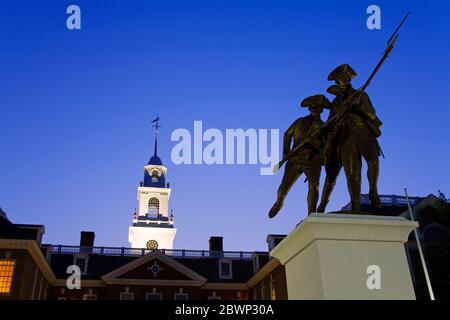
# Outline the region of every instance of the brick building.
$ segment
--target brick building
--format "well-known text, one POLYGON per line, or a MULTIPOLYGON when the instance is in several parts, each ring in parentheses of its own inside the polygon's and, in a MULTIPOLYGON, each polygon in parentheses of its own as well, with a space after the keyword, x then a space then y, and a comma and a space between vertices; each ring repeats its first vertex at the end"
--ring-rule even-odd
MULTIPOLYGON (((45 228, 41 225, 12 224, 3 212, 0 216, 0 299, 28 299, 35 300, 48 299, 53 300, 64 299, 153 300, 157 299, 180 300, 188 299, 213 300, 221 299, 232 300, 282 300, 288 298, 284 266, 275 258, 270 258, 269 253, 284 237, 284 235, 271 235, 267 236, 268 252, 232 252, 223 250, 223 239, 219 237, 211 237, 208 250, 187 250, 165 249, 96 247, 94 241, 96 235, 92 232, 81 232, 80 246, 70 246, 41 244, 45 228), (67 280, 72 274, 66 270, 73 265, 79 267, 81 274, 81 289, 68 289, 67 280)), ((419 224, 419 235, 427 262, 436 299, 446 300, 450 299, 450 203, 431 195, 418 200, 412 207, 419 224)), ((412 233, 405 247, 415 290, 417 299, 428 299, 424 276, 415 241, 412 233)), ((409 214, 405 209, 400 215, 408 219, 409 214)), ((392 201, 385 201, 386 206, 393 206, 392 201)))
POLYGON ((13 224, 7 218, 5 213, 0 209, 0 300, 9 299, 47 299, 50 286, 56 281, 54 274, 41 248, 41 242, 45 230, 43 225, 35 225, 13 224))
POLYGON ((13 224, 4 217, 0 217, 0 299, 53 300, 177 300, 215 300, 224 299, 228 300, 269 299, 287 299, 284 270, 275 259, 269 259, 268 252, 236 252, 223 250, 223 239, 219 237, 211 237, 209 250, 194 250, 138 249, 118 247, 95 247, 94 242, 94 232, 81 232, 80 246, 70 246, 42 244, 41 240, 44 230, 43 226, 13 224), (268 272, 272 273, 272 287, 267 283, 264 295, 254 297, 252 288, 268 281, 268 272), (68 280, 70 284, 75 284, 71 279, 73 272, 69 269, 73 266, 78 266, 80 273, 80 288, 69 289, 68 280), (275 276, 273 266, 278 270, 275 276), (275 289, 275 281, 279 288, 275 289))

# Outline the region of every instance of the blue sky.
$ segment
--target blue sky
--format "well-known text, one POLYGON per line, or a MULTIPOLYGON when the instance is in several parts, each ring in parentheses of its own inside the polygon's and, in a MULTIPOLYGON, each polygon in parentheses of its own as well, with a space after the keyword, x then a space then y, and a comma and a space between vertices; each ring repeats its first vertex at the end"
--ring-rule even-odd
MULTIPOLYGON (((137 187, 153 148, 150 120, 158 113, 163 118, 158 152, 168 169, 167 179, 173 187, 170 206, 174 211, 177 230, 176 248, 206 249, 210 235, 223 235, 225 250, 264 250, 266 234, 288 233, 306 214, 306 185, 300 180, 289 195, 282 211, 274 220, 267 219, 267 212, 273 203, 281 176, 259 176, 259 165, 224 166, 175 165, 170 162, 170 152, 175 143, 170 141, 170 133, 177 128, 193 129, 193 120, 202 120, 204 128, 279 128, 282 132, 298 117, 306 115, 298 104, 305 96, 324 92, 330 83, 325 80, 330 70, 342 63, 348 62, 359 72, 354 86, 362 85, 380 57, 390 34, 407 11, 412 12, 390 57, 367 91, 384 125, 380 143, 387 158, 381 160, 379 191, 383 194, 400 194, 406 185, 411 195, 426 195, 441 190, 450 194, 450 172, 448 168, 450 132, 449 126, 450 34, 448 19, 450 4, 446 1, 344 1, 257 1, 143 0, 123 1, 99 0, 49 1, 19 1, 5 0, 0 11, 0 204, 14 222, 46 224, 45 242, 57 244, 78 244, 80 230, 95 230, 97 245, 127 246, 128 227, 136 204, 137 187), (70 31, 65 27, 66 9, 69 4, 79 4, 82 14, 82 30, 70 31), (366 8, 372 4, 380 5, 382 14, 382 30, 368 30, 366 8)), ((345 178, 341 175, 329 209, 337 210, 348 202, 345 178)), ((363 192, 367 192, 367 183, 364 175, 363 192)))

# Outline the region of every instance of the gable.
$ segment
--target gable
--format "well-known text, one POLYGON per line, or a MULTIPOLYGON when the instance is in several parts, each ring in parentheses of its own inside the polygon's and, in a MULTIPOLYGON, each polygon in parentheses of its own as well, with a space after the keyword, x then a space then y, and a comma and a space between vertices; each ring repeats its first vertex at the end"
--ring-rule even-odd
POLYGON ((147 262, 130 270, 119 276, 116 278, 125 279, 144 279, 175 280, 193 280, 185 274, 163 262, 159 259, 155 258, 150 260, 147 262))
POLYGON ((165 280, 195 281, 202 283, 206 282, 206 279, 191 269, 176 261, 172 258, 167 256, 158 250, 153 251, 114 270, 102 276, 103 280, 165 280))

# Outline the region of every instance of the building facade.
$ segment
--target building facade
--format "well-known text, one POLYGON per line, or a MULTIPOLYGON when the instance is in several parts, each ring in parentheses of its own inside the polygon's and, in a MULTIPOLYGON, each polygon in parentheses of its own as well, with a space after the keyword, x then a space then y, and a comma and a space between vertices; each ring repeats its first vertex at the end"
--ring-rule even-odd
POLYGON ((212 237, 210 243, 210 250, 183 250, 112 248, 89 246, 46 246, 50 264, 57 280, 50 290, 49 299, 61 300, 74 299, 144 300, 160 300, 164 299, 173 300, 202 299, 216 300, 220 299, 243 300, 248 298, 246 281, 253 275, 252 253, 246 252, 230 252, 217 250, 221 244, 222 238, 218 237, 212 237), (67 281, 67 268, 74 264, 80 267, 81 275, 81 289, 68 290, 67 281))
MULTIPOLYGON (((285 235, 271 235, 267 237, 268 250, 261 252, 235 252, 223 250, 223 239, 219 237, 211 237, 208 250, 190 250, 112 247, 95 247, 95 234, 91 232, 81 232, 80 246, 69 246, 42 244, 42 239, 45 229, 40 225, 12 224, 3 213, 0 217, 0 300, 9 299, 46 300, 184 300, 283 300, 288 299, 285 270, 278 260, 270 257, 269 252, 283 239, 285 235), (74 273, 70 269, 75 266, 80 270, 80 288, 72 287, 75 283, 74 273)), ((426 260, 436 298, 442 300, 450 300, 450 203, 431 195, 413 204, 413 213, 419 223, 418 232, 426 260)), ((404 244, 417 299, 425 300, 429 297, 415 239, 412 233, 409 241, 404 244)), ((409 212, 403 211, 400 216, 409 218, 409 212)))
POLYGON ((34 225, 14 224, 8 220, 5 213, 1 210, 0 219, 0 300, 32 300, 49 299, 48 294, 52 285, 55 283, 56 279, 52 270, 41 248, 41 241, 45 230, 43 225, 34 225))

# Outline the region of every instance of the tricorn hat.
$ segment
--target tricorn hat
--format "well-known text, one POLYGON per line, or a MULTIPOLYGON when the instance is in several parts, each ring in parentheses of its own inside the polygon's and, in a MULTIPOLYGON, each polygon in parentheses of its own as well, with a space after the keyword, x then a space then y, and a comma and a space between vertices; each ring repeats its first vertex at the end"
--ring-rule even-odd
POLYGON ((328 76, 328 80, 330 81, 335 80, 338 78, 347 77, 354 78, 357 74, 355 70, 347 64, 342 64, 334 69, 328 76))
POLYGON ((310 96, 304 99, 301 103, 301 107, 319 106, 325 108, 329 108, 330 104, 330 101, 322 94, 318 94, 316 95, 310 96))
POLYGON ((336 96, 341 95, 339 94, 343 94, 342 93, 338 85, 335 84, 328 87, 327 92, 336 96))

